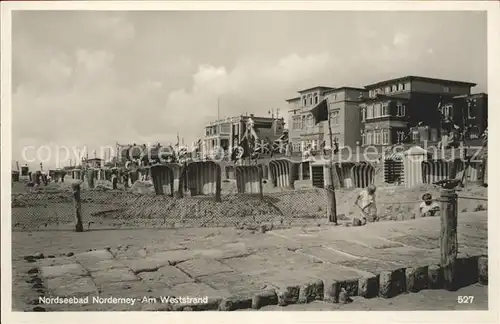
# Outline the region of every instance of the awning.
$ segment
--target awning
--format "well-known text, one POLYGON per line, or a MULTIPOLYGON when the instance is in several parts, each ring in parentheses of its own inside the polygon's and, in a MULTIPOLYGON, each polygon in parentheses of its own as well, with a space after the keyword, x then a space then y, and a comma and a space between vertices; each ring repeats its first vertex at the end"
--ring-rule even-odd
POLYGON ((386 156, 385 155, 385 160, 402 161, 404 157, 403 153, 401 152, 393 152, 386 156))

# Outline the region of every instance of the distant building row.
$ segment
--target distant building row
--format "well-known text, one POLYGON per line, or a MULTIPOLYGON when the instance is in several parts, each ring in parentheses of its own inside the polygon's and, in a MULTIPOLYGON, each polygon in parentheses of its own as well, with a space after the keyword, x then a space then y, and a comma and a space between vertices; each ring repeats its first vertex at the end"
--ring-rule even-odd
POLYGON ((328 104, 332 133, 340 147, 362 145, 391 145, 409 141, 417 144, 425 140, 437 142, 457 125, 466 128, 469 139, 476 139, 487 128, 487 93, 471 94, 471 88, 477 85, 473 83, 414 76, 407 76, 383 81, 368 85, 363 88, 343 87, 338 88, 319 86, 299 91, 299 96, 286 100, 289 104, 289 140, 295 152, 320 147, 322 143, 329 147, 328 134, 328 122, 324 121, 316 125, 310 110, 326 98, 328 104), (411 133, 420 124, 419 131, 411 133))

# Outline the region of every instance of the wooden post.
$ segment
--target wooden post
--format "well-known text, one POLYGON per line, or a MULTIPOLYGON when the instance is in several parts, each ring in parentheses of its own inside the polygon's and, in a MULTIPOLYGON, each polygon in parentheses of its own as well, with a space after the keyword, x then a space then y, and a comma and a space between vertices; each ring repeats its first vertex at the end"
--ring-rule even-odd
POLYGON ((81 206, 80 187, 80 183, 74 183, 72 184, 73 194, 73 200, 75 211, 75 232, 83 232, 83 227, 81 211, 81 206))
POLYGON ((217 164, 216 171, 216 190, 215 197, 217 202, 221 202, 221 181, 222 183, 221 174, 221 169, 220 165, 217 164))
POLYGON ((454 189, 442 189, 441 194, 441 210, 440 215, 441 225, 440 240, 441 262, 441 266, 443 270, 444 282, 444 288, 450 291, 457 289, 456 268, 456 262, 458 250, 457 223, 457 195, 454 189))
POLYGON ((263 192, 263 165, 258 165, 258 172, 259 190, 259 197, 262 201, 264 199, 263 192))
POLYGON ((87 172, 87 179, 89 187, 90 188, 94 188, 94 170, 92 169, 88 169, 87 172))
POLYGON ((337 225, 337 219, 336 200, 335 189, 334 176, 333 172, 336 172, 333 161, 334 152, 334 148, 333 137, 331 126, 331 121, 329 107, 328 108, 328 120, 329 136, 331 152, 330 156, 329 165, 329 170, 330 184, 327 188, 328 210, 329 221, 337 225))
POLYGON ((178 192, 177 196, 180 198, 183 198, 184 194, 184 189, 186 180, 187 170, 187 163, 184 163, 181 169, 178 185, 178 192))

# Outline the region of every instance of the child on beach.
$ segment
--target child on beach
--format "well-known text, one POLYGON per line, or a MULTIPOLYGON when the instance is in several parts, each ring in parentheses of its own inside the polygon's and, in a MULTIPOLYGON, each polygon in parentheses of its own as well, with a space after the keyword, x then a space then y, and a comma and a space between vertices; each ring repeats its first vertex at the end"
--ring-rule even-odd
POLYGON ((375 185, 371 184, 364 190, 359 194, 354 203, 356 205, 361 209, 360 219, 361 221, 361 225, 365 225, 368 221, 373 222, 378 220, 377 215, 376 199, 375 198, 376 189, 375 185))

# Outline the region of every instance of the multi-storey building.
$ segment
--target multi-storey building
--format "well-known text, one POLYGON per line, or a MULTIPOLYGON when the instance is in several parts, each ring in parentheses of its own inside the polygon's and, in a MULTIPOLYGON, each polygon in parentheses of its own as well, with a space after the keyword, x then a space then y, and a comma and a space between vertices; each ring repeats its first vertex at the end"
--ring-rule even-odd
POLYGON ((284 118, 260 117, 251 114, 225 118, 214 121, 205 126, 203 142, 205 152, 209 152, 215 148, 222 148, 225 150, 231 150, 233 146, 239 145, 246 131, 246 126, 249 119, 253 120, 255 132, 260 140, 269 141, 267 140, 274 141, 283 135, 284 127, 284 118))
POLYGON ((488 126, 488 96, 484 93, 478 93, 476 94, 455 96, 449 100, 443 102, 441 109, 443 119, 441 128, 443 133, 447 133, 456 125, 466 130, 466 140, 478 140, 488 126))
POLYGON ((438 108, 440 102, 447 102, 457 96, 470 95, 474 83, 414 76, 406 76, 400 78, 382 81, 365 86, 369 96, 360 104, 361 114, 361 137, 362 145, 389 145, 401 143, 413 127, 420 125, 420 132, 413 134, 413 142, 418 143, 426 140, 439 141, 441 126, 441 114, 438 108))
POLYGON ((362 97, 367 95, 366 89, 350 87, 335 88, 322 86, 317 86, 309 89, 302 90, 298 92, 300 96, 293 98, 287 100, 289 107, 289 140, 293 147, 294 152, 302 151, 309 147, 315 149, 319 148, 324 141, 326 149, 330 146, 328 137, 329 135, 328 122, 324 121, 316 124, 310 110, 326 98, 328 103, 330 122, 333 136, 340 148, 346 146, 350 146, 354 147, 360 139, 360 132, 359 103, 362 97))

